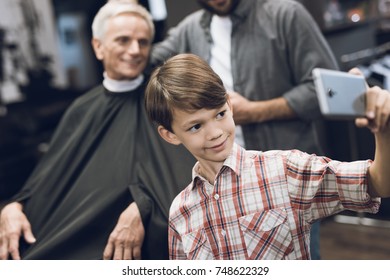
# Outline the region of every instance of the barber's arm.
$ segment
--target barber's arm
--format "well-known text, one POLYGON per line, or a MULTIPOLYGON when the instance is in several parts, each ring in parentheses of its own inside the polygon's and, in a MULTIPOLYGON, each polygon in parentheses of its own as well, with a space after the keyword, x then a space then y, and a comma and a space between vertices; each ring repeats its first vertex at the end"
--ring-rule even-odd
POLYGON ((166 36, 164 40, 154 45, 151 52, 150 58, 150 62, 153 67, 159 65, 169 58, 179 53, 195 53, 190 49, 196 47, 195 45, 190 45, 188 38, 195 36, 193 28, 198 24, 199 18, 190 15, 186 17, 182 20, 175 26, 169 29, 166 36))
MULTIPOLYGON (((280 14, 281 27, 278 34, 280 41, 283 42, 288 53, 285 63, 289 68, 289 76, 292 86, 285 92, 281 92, 279 98, 262 101, 255 101, 246 99, 242 96, 245 93, 230 93, 233 106, 233 110, 234 118, 237 124, 241 124, 272 121, 273 120, 285 120, 297 118, 308 121, 323 117, 321 115, 312 77, 312 69, 318 67, 323 68, 334 69, 338 68, 336 60, 329 46, 315 22, 308 12, 298 2, 292 11, 280 14)), ((272 83, 277 83, 278 80, 276 76, 272 83)), ((267 71, 267 64, 264 64, 264 71, 267 71)))
POLYGON ((289 119, 296 118, 296 114, 291 108, 288 104, 287 100, 282 97, 264 101, 251 101, 247 99, 238 93, 234 92, 229 92, 230 101, 233 107, 233 116, 236 124, 238 125, 252 123, 265 122, 273 120, 284 120, 289 119))
POLYGON ((338 65, 334 55, 325 37, 312 17, 308 12, 301 4, 297 2, 293 11, 285 14, 283 17, 283 23, 280 35, 286 40, 286 46, 288 54, 286 63, 290 69, 290 73, 289 78, 294 86, 280 94, 286 99, 289 106, 299 119, 306 121, 311 121, 317 119, 322 118, 315 90, 312 74, 313 68, 339 69, 338 65))

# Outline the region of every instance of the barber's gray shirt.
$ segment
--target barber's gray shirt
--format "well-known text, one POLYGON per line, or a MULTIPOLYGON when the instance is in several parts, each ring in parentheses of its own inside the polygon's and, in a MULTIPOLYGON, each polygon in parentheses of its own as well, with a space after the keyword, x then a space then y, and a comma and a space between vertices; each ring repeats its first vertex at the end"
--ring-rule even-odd
MULTIPOLYGON (((267 100, 284 96, 291 107, 298 115, 299 119, 247 124, 243 126, 246 148, 260 150, 283 149, 299 149, 306 152, 324 154, 323 140, 326 138, 320 128, 321 116, 311 74, 312 69, 316 67, 337 69, 337 63, 327 43, 318 27, 308 12, 298 2, 287 0, 242 0, 231 17, 233 24, 231 43, 231 58, 234 90, 251 100, 267 100)), ((210 24, 212 15, 204 10, 200 10, 188 16, 176 27, 171 29, 166 40, 155 46, 152 52, 152 64, 160 63, 170 56, 180 53, 193 53, 210 62, 210 52, 212 41, 210 33, 210 24)))

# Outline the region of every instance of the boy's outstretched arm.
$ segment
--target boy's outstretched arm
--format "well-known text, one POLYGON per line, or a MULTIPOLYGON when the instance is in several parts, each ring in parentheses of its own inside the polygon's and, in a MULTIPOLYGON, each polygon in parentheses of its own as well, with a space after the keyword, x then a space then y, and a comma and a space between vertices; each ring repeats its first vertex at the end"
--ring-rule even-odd
POLYGON ((368 89, 366 103, 366 118, 362 118, 356 119, 356 125, 359 127, 366 127, 370 129, 375 136, 375 141, 376 145, 374 161, 369 169, 369 188, 368 190, 371 196, 378 197, 390 197, 390 92, 389 92, 378 87, 373 87, 368 89))

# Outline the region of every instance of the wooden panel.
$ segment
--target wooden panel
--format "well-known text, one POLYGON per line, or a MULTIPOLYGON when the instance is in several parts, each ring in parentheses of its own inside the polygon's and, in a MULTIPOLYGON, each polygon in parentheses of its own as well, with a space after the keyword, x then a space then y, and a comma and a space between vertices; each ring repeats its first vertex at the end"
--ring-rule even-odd
POLYGON ((390 228, 340 223, 335 222, 333 219, 322 221, 320 235, 320 247, 322 259, 327 260, 390 260, 390 228))

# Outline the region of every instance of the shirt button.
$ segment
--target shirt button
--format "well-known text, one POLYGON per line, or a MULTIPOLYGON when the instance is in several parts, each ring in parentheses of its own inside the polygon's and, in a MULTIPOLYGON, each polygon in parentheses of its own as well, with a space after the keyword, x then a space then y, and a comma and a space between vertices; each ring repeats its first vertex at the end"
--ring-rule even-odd
POLYGON ((219 195, 217 194, 215 194, 214 197, 217 201, 219 199, 219 195))
POLYGON ((220 232, 222 236, 225 236, 226 234, 225 230, 221 230, 221 232, 220 232))

